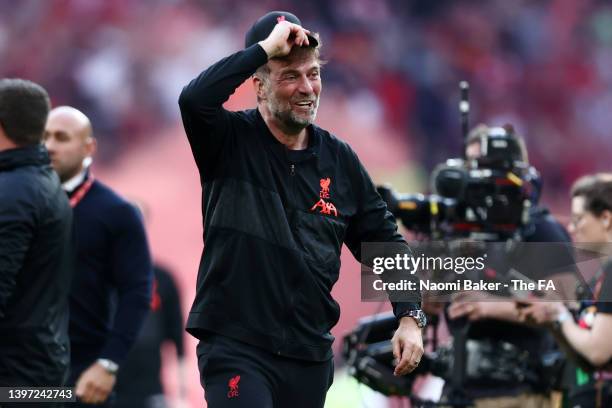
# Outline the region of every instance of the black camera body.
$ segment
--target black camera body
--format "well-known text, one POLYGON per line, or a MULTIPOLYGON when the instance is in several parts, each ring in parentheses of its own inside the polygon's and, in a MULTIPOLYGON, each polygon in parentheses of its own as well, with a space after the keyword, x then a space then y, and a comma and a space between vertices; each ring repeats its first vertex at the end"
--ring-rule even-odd
MULTIPOLYGON (((467 242, 473 243, 523 241, 531 225, 530 219, 541 195, 541 181, 538 171, 527 164, 524 148, 511 127, 488 128, 476 138, 469 138, 467 143, 470 148, 477 144, 478 152, 470 151, 469 157, 449 159, 435 167, 431 181, 431 194, 398 194, 387 186, 379 186, 378 190, 390 210, 408 230, 424 237, 426 241, 442 241, 449 244, 467 242)), ((471 405, 464 388, 470 382, 492 381, 511 384, 519 382, 537 383, 544 369, 549 366, 558 367, 558 359, 532 365, 529 356, 513 345, 504 341, 486 341, 468 338, 469 322, 463 322, 461 329, 454 332, 452 346, 438 347, 436 329, 433 325, 433 351, 424 353, 416 370, 404 377, 393 377, 393 357, 389 340, 397 323, 393 317, 377 315, 362 320, 354 331, 344 338, 344 356, 349 366, 349 373, 370 387, 386 395, 410 395, 415 380, 418 375, 430 373, 444 379, 450 384, 449 405, 465 407, 471 405)), ((473 250, 472 246, 468 247, 451 245, 442 249, 457 255, 458 251, 473 250)), ((504 245, 502 251, 511 250, 512 246, 504 245)), ((411 397, 418 405, 424 401, 411 397)))
MULTIPOLYGON (((438 406, 432 401, 426 404, 413 394, 413 386, 418 376, 429 374, 439 377, 452 384, 454 380, 456 355, 455 344, 450 344, 438 347, 436 339, 424 338, 424 346, 432 344, 434 351, 427 351, 422 355, 420 363, 415 370, 406 375, 397 377, 393 375, 395 363, 390 340, 397 326, 397 322, 391 311, 362 318, 355 329, 343 337, 342 355, 348 366, 349 374, 372 389, 388 396, 409 396, 416 406, 438 406)), ((562 353, 557 350, 534 356, 505 341, 486 339, 467 339, 465 346, 465 385, 472 383, 488 383, 492 385, 526 383, 547 392, 558 384, 565 359, 562 353)), ((469 406, 455 401, 440 405, 447 406, 469 406)), ((431 317, 436 320, 436 316, 431 317)))
POLYGON ((386 202, 390 211, 399 218, 407 229, 430 236, 435 239, 452 238, 467 238, 485 241, 496 241, 515 237, 528 222, 531 207, 537 203, 541 190, 540 176, 537 171, 522 161, 519 143, 512 133, 502 128, 491 128, 489 132, 480 138, 480 157, 471 160, 456 158, 450 159, 436 167, 433 173, 431 185, 432 194, 398 194, 387 186, 378 186, 378 192, 386 202))
MULTIPOLYGON (((412 386, 418 375, 423 375, 429 373, 443 377, 447 377, 452 357, 445 351, 428 352, 423 355, 417 368, 408 375, 397 377, 393 375, 394 359, 391 342, 389 340, 397 327, 397 320, 392 313, 388 312, 362 318, 355 329, 343 337, 343 349, 342 354, 349 368, 349 373, 360 382, 381 393, 388 396, 409 396, 412 392, 412 386)), ((426 338, 425 344, 429 343, 426 338)))

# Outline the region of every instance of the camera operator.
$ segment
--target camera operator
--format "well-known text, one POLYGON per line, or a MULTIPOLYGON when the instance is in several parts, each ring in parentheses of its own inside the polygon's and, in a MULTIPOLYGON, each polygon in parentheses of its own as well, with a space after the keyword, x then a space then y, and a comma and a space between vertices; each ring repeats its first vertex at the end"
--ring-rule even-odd
MULTIPOLYGON (((528 353, 529 361, 538 360, 543 353, 552 349, 554 345, 552 338, 545 330, 527 326, 522 322, 515 302, 505 298, 486 293, 465 292, 456 296, 446 311, 452 335, 453 329, 469 322, 468 338, 483 341, 492 341, 496 348, 509 344, 519 350, 521 355, 528 353)), ((550 407, 550 399, 546 387, 531 381, 517 379, 503 382, 490 378, 472 378, 468 376, 465 391, 468 397, 473 399, 477 408, 496 407, 550 407)), ((466 158, 468 162, 482 159, 487 153, 487 137, 502 135, 515 140, 518 148, 508 151, 508 159, 528 165, 528 158, 524 140, 508 125, 501 127, 489 127, 485 125, 479 125, 470 132, 466 141, 466 158)), ((536 197, 534 196, 528 224, 523 228, 521 238, 523 242, 570 242, 570 237, 564 229, 545 208, 535 205, 536 197)), ((570 251, 566 251, 554 257, 541 257, 531 246, 521 246, 521 253, 513 267, 519 270, 526 269, 535 270, 530 278, 536 279, 550 278, 564 268, 571 269, 574 262, 570 251)))
MULTIPOLYGON (((612 260, 608 257, 594 278, 592 287, 593 299, 581 302, 578 321, 574 320, 572 315, 561 302, 541 302, 533 304, 522 311, 523 317, 539 323, 553 323, 570 347, 592 365, 595 372, 590 374, 577 367, 568 396, 568 402, 570 407, 605 407, 612 406, 612 372, 601 369, 612 360, 612 343, 609 338, 612 328, 612 260)), ((576 243, 588 245, 588 249, 600 253, 608 254, 612 237, 612 174, 599 174, 582 177, 572 186, 571 220, 568 227, 576 243)))

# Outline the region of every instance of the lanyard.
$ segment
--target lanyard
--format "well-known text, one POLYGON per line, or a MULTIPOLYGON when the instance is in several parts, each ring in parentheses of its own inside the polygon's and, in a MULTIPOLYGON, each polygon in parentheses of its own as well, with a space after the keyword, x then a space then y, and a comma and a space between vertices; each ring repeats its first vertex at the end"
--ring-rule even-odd
POLYGON ((82 200, 91 187, 94 181, 94 177, 90 174, 87 178, 85 182, 78 188, 69 200, 70 206, 74 209, 78 203, 82 200))
POLYGON ((598 272, 594 278, 595 282, 593 289, 594 301, 598 301, 599 299, 602 286, 604 280, 606 276, 606 269, 604 265, 598 272))

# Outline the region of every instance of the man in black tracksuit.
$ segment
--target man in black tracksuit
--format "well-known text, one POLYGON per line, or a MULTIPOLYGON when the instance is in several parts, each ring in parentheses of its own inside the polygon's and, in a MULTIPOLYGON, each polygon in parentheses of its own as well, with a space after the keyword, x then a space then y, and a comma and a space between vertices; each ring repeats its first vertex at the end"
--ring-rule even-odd
MULTIPOLYGON (((46 149, 41 144, 45 123, 49 110, 49 99, 45 90, 32 82, 13 79, 1 79, 0 84, 0 387, 30 386, 35 387, 63 386, 67 379, 70 355, 68 333, 68 297, 73 268, 72 214, 67 198, 51 165, 46 149)), ((15 403, 19 407, 36 406, 40 404, 15 403)), ((14 405, 0 403, 3 408, 14 405)), ((44 406, 56 406, 48 403, 44 406)))
MULTIPOLYGON (((299 20, 290 13, 272 12, 258 20, 247 34, 246 48, 214 64, 184 88, 179 101, 184 125, 199 172, 203 189, 204 247, 199 270, 196 295, 187 324, 187 330, 201 340, 198 346, 199 369, 209 407, 322 407, 333 376, 331 328, 338 322, 339 309, 330 292, 339 275, 341 245, 345 242, 356 258, 361 261, 361 242, 404 242, 392 217, 356 155, 346 143, 313 124, 321 88, 318 40, 300 25, 299 20), (221 106, 242 82, 251 76, 257 95, 258 109, 236 112, 227 111, 221 106)), ((417 366, 423 351, 418 310, 421 302, 393 303, 400 325, 393 339, 394 351, 399 360, 395 374, 403 375, 417 366)))

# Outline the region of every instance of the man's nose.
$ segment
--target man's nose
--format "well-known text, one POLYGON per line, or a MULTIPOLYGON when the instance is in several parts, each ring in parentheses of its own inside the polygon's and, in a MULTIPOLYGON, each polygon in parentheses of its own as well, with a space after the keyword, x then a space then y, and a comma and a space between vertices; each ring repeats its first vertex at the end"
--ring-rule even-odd
POLYGON ((301 77, 298 90, 302 93, 307 94, 312 94, 314 90, 314 88, 311 80, 305 75, 301 77))
POLYGON ((44 144, 49 153, 50 154, 54 153, 55 144, 52 139, 51 137, 44 142, 44 144))

